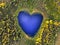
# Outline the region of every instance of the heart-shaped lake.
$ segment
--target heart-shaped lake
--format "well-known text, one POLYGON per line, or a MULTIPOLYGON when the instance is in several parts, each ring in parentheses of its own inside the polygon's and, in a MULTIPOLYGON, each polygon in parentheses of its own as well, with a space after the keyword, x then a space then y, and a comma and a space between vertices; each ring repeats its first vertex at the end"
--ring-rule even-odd
POLYGON ((32 15, 25 11, 20 11, 17 18, 18 18, 18 23, 19 25, 26 34, 31 37, 35 37, 34 36, 38 31, 42 23, 43 18, 42 14, 38 13, 36 13, 32 14, 32 15))

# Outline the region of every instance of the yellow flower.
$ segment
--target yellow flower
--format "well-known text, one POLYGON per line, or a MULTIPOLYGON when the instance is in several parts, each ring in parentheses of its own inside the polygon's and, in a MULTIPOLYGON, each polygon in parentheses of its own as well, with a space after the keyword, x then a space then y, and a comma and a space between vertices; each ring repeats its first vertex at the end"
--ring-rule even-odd
POLYGON ((50 23, 48 22, 50 21, 46 21, 46 24, 50 23))
POLYGON ((15 36, 13 40, 16 40, 15 36))
POLYGON ((8 26, 9 26, 9 23, 5 24, 8 26))
POLYGON ((8 32, 9 34, 10 30, 8 27, 8 32))
POLYGON ((48 25, 46 23, 45 28, 48 28, 48 25))
POLYGON ((50 24, 53 24, 53 20, 50 20, 50 24))
POLYGON ((54 22, 54 25, 58 26, 59 25, 58 22, 54 22))
POLYGON ((39 42, 36 42, 37 45, 39 42))
POLYGON ((37 38, 36 41, 39 42, 40 40, 40 38, 37 38))
POLYGON ((36 43, 37 43, 41 42, 42 36, 42 34, 44 30, 44 28, 42 28, 39 33, 40 36, 36 39, 36 43))
POLYGON ((4 7, 5 5, 5 3, 0 3, 0 7, 4 7))

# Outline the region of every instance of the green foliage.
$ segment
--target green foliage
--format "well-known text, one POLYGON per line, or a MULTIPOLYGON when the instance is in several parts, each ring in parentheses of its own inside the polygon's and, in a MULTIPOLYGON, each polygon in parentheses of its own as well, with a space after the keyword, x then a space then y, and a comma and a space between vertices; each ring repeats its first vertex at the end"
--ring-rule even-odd
POLYGON ((33 40, 28 40, 30 39, 26 40, 26 44, 29 45, 35 45, 35 41, 33 40))
POLYGON ((47 13, 48 13, 48 17, 53 20, 56 20, 59 21, 60 19, 59 16, 60 16, 60 12, 58 12, 58 7, 59 7, 58 4, 56 3, 58 0, 55 2, 55 0, 45 0, 44 4, 45 3, 46 7, 47 7, 47 13), (50 16, 52 16, 50 17, 50 16), (52 18, 52 17, 54 17, 52 18), (57 6, 58 6, 58 7, 57 6), (53 18, 54 18, 54 19, 53 18))

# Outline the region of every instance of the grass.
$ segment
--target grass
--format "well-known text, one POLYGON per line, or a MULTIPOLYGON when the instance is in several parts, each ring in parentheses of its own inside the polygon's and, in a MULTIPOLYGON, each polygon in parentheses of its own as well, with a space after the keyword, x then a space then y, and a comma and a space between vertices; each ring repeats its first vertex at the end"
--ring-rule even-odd
POLYGON ((60 28, 59 24, 60 26, 60 10, 58 9, 60 9, 58 4, 59 2, 59 0, 56 1, 56 2, 53 0, 42 0, 44 1, 40 0, 25 0, 27 1, 23 0, 14 0, 16 1, 11 0, 10 2, 5 2, 7 3, 3 6, 0 5, 0 37, 1 41, 0 39, 0 45, 7 45, 16 44, 14 43, 18 44, 15 42, 19 41, 19 45, 22 45, 22 43, 23 41, 25 45, 52 45, 56 44, 54 43, 55 41, 56 35, 60 28), (31 37, 31 39, 27 39, 25 34, 19 26, 17 21, 17 17, 18 13, 22 10, 25 10, 31 13, 35 10, 33 9, 37 9, 40 13, 45 13, 46 12, 45 16, 47 16, 47 18, 46 18, 41 26, 41 27, 38 32, 33 39, 33 41, 31 37), (21 44, 20 43, 21 41, 21 44))

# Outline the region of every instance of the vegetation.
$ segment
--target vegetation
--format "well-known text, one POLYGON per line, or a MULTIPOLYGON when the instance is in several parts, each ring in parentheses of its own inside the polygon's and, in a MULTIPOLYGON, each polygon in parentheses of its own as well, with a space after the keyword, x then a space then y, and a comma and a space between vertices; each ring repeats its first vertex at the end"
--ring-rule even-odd
POLYGON ((55 1, 57 0, 10 0, 9 2, 5 1, 0 1, 0 45, 55 45, 55 40, 57 36, 58 31, 59 33, 60 27, 60 4, 59 6, 60 1, 59 0, 55 1), (34 10, 35 11, 36 8, 38 11, 46 16, 47 16, 45 20, 43 20, 43 22, 41 26, 41 27, 38 32, 35 36, 36 37, 31 38, 26 36, 22 30, 19 26, 17 20, 18 22, 17 18, 17 14, 18 16, 19 11, 24 10, 26 10, 30 12, 31 14, 34 10))

